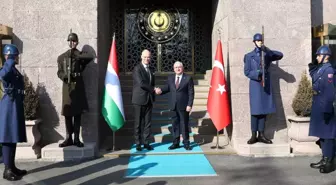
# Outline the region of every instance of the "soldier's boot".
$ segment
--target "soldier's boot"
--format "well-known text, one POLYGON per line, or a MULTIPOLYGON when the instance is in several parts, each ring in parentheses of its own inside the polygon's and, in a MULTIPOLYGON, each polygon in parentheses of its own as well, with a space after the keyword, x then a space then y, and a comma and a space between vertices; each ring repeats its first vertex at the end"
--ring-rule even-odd
POLYGON ((253 144, 257 142, 258 142, 257 135, 256 137, 257 133, 258 132, 252 131, 252 136, 251 137, 247 142, 247 144, 253 144))
POLYGON ((75 116, 74 127, 74 145, 78 147, 84 147, 84 145, 80 140, 79 138, 80 134, 81 119, 80 118, 81 115, 77 116, 75 116))
POLYGON ((12 169, 7 167, 6 165, 5 168, 5 169, 3 173, 3 178, 9 181, 16 181, 21 179, 21 177, 14 173, 12 169))
POLYGON ((67 132, 66 134, 66 138, 63 142, 59 144, 59 148, 60 146, 61 148, 73 145, 72 134, 71 134, 67 132))
POLYGON ((322 158, 319 162, 315 163, 311 163, 310 166, 310 167, 316 169, 320 169, 324 164, 325 166, 326 161, 326 157, 322 156, 322 158))
POLYGON ((15 174, 19 176, 23 176, 27 174, 28 173, 27 170, 23 170, 19 169, 16 167, 15 166, 12 170, 15 174))
POLYGON ((320 167, 320 173, 329 173, 335 170, 335 167, 333 162, 334 162, 333 158, 326 158, 325 164, 320 167))
POLYGON ((272 144, 272 141, 265 137, 264 132, 263 131, 259 131, 258 134, 258 141, 266 144, 272 144))
POLYGON ((66 132, 66 137, 65 141, 60 144, 59 143, 59 147, 61 147, 61 148, 73 145, 72 135, 73 133, 73 121, 72 116, 65 116, 66 132))

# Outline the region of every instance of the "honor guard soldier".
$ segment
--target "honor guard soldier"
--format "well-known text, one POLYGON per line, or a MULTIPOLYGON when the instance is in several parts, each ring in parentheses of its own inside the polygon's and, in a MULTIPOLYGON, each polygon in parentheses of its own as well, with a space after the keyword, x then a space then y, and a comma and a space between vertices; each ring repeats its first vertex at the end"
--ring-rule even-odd
POLYGON ((268 144, 272 144, 272 141, 266 138, 264 134, 265 124, 267 114, 275 113, 276 109, 275 104, 273 99, 271 83, 270 78, 270 74, 268 71, 271 62, 282 59, 283 55, 282 53, 277 51, 273 51, 263 45, 263 39, 261 34, 258 33, 253 36, 253 40, 255 47, 255 49, 244 56, 244 74, 250 79, 249 86, 250 109, 251 115, 251 123, 252 137, 248 140, 247 144, 253 144, 257 142, 260 142, 268 144), (264 65, 262 65, 262 60, 264 61, 264 65), (260 55, 264 52, 264 56, 260 55), (256 136, 258 131, 258 137, 256 136), (260 57, 264 57, 263 59, 260 57))
POLYGON ((0 102, 0 143, 2 144, 3 162, 5 166, 5 169, 3 174, 3 178, 12 181, 19 180, 22 176, 27 174, 27 171, 18 169, 15 165, 15 159, 16 147, 17 143, 22 142, 27 142, 26 133, 25 123, 24 108, 24 81, 23 77, 20 72, 16 69, 15 65, 18 64, 18 58, 19 52, 17 47, 13 44, 9 44, 4 46, 3 51, 5 62, 3 66, 0 70, 0 78, 4 88, 2 90, 3 92, 3 96, 0 102))
POLYGON ((59 56, 57 60, 58 64, 58 70, 57 74, 59 78, 63 81, 62 100, 62 115, 65 116, 66 132, 66 137, 65 141, 59 144, 59 147, 64 147, 72 145, 79 147, 83 147, 85 145, 80 141, 79 137, 81 122, 81 117, 82 113, 88 110, 82 73, 86 65, 94 58, 86 53, 81 52, 76 48, 78 44, 78 37, 76 33, 70 33, 67 40, 69 44, 70 49, 65 52, 59 56), (74 132, 74 140, 71 138, 74 132))
POLYGON ((313 95, 312 108, 310 120, 309 136, 314 136, 320 138, 320 142, 322 151, 322 158, 319 162, 309 165, 313 168, 319 169, 321 173, 328 173, 333 172, 335 168, 333 162, 335 155, 335 148, 336 128, 335 108, 333 103, 335 102, 335 70, 329 61, 331 55, 331 51, 329 47, 324 45, 317 49, 316 53, 317 57, 317 63, 316 61, 308 65, 311 78, 312 78, 313 95))

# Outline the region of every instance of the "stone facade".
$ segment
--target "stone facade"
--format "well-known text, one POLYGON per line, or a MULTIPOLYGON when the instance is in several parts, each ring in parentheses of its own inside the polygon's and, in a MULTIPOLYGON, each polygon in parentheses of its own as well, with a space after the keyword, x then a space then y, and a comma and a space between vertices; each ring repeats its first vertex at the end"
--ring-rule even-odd
MULTIPOLYGON (((64 118, 60 115, 62 98, 62 83, 57 76, 57 56, 68 49, 67 40, 70 29, 79 35, 79 44, 78 48, 93 52, 97 52, 97 1, 93 0, 71 0, 53 1, 30 0, 26 1, 16 0, 2 0, 0 3, 0 9, 1 23, 13 28, 14 36, 13 42, 18 45, 21 52, 21 64, 17 67, 28 76, 36 88, 39 83, 39 91, 41 98, 41 117, 43 121, 40 127, 42 135, 43 145, 53 143, 63 139, 65 135, 65 129, 64 118)), ((98 133, 97 125, 98 119, 97 120, 98 111, 97 107, 98 79, 98 71, 97 62, 95 61, 90 63, 84 73, 84 77, 90 112, 84 114, 82 120, 82 136, 85 141, 97 141, 98 133)))
POLYGON ((311 60, 311 15, 310 10, 311 6, 310 1, 301 0, 291 1, 282 0, 278 1, 260 0, 256 1, 234 0, 219 0, 216 10, 214 27, 213 32, 213 57, 215 52, 217 39, 217 29, 222 30, 221 36, 222 40, 227 47, 223 47, 223 53, 230 53, 225 59, 226 72, 228 81, 233 81, 236 83, 230 83, 233 121, 233 130, 232 141, 236 150, 239 150, 239 145, 245 144, 251 134, 250 127, 250 117, 248 81, 243 72, 243 60, 244 54, 252 50, 254 46, 252 42, 252 38, 255 33, 260 32, 263 24, 265 33, 265 45, 272 49, 283 52, 284 56, 282 60, 273 64, 270 69, 274 93, 276 101, 277 113, 270 115, 267 120, 266 127, 266 134, 273 139, 275 144, 288 143, 286 119, 286 115, 293 114, 291 103, 297 88, 302 72, 307 69, 307 65, 311 60))
MULTIPOLYGON (((64 118, 60 115, 61 107, 61 90, 62 83, 57 77, 57 56, 68 48, 66 39, 70 29, 79 35, 79 49, 84 48, 97 54, 97 59, 89 65, 84 74, 87 95, 89 102, 89 112, 84 115, 82 121, 83 128, 82 133, 85 142, 94 142, 103 141, 107 131, 103 128, 107 128, 100 114, 100 105, 105 73, 113 31, 114 10, 112 4, 118 1, 94 0, 63 0, 59 1, 51 0, 47 2, 40 0, 0 0, 0 11, 1 23, 14 28, 14 43, 20 46, 22 53, 20 69, 26 73, 35 86, 42 85, 40 90, 42 109, 41 117, 43 121, 41 125, 42 139, 44 144, 54 143, 64 138, 65 134, 64 118)), ((238 0, 218 0, 213 2, 212 58, 214 58, 218 38, 222 40, 227 79, 231 91, 233 123, 232 142, 237 150, 239 143, 245 143, 250 136, 250 124, 248 86, 248 80, 243 73, 243 55, 253 49, 252 37, 256 32, 260 32, 263 24, 265 29, 265 44, 272 49, 282 51, 285 57, 280 61, 272 65, 271 69, 274 92, 277 104, 277 113, 269 116, 267 123, 267 135, 277 143, 288 143, 286 116, 292 114, 291 102, 297 88, 302 72, 307 69, 307 64, 312 60, 311 53, 311 26, 327 22, 335 23, 333 10, 336 5, 334 0, 319 0, 310 2, 305 0, 260 0, 256 1, 238 0)))

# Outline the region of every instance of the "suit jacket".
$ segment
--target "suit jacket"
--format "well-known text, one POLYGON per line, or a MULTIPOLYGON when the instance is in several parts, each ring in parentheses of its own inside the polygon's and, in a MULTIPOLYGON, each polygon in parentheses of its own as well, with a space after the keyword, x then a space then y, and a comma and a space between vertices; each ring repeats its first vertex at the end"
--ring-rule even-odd
POLYGON ((178 88, 176 90, 175 82, 175 78, 176 74, 170 75, 169 75, 167 79, 166 84, 161 90, 162 90, 162 94, 166 94, 166 93, 170 92, 169 99, 169 109, 174 111, 176 106, 177 110, 186 110, 187 105, 188 106, 192 107, 194 99, 194 85, 192 77, 184 73, 183 74, 183 75, 178 88))
POLYGON ((152 104, 155 100, 155 93, 154 89, 155 85, 155 77, 150 68, 150 73, 151 77, 150 78, 148 74, 142 63, 141 63, 134 67, 132 75, 133 77, 133 82, 132 99, 132 103, 136 105, 145 105, 149 103, 147 102, 152 102, 152 104))

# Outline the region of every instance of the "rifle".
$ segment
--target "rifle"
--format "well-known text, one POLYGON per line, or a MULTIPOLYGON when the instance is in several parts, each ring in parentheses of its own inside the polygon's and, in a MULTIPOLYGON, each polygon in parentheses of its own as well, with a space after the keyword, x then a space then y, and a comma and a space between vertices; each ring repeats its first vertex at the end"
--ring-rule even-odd
MULTIPOLYGON (((262 48, 261 53, 261 64, 262 76, 261 83, 264 88, 265 86, 265 63, 264 52, 262 48)), ((262 26, 262 46, 264 46, 264 26, 262 26)))
MULTIPOLYGON (((71 77, 72 67, 72 55, 73 55, 72 51, 73 53, 72 48, 72 41, 70 41, 70 57, 68 58, 69 60, 67 64, 68 64, 67 67, 67 72, 68 84, 72 83, 71 82, 71 78, 70 80, 71 77)), ((72 29, 70 29, 70 33, 72 33, 72 29)))

